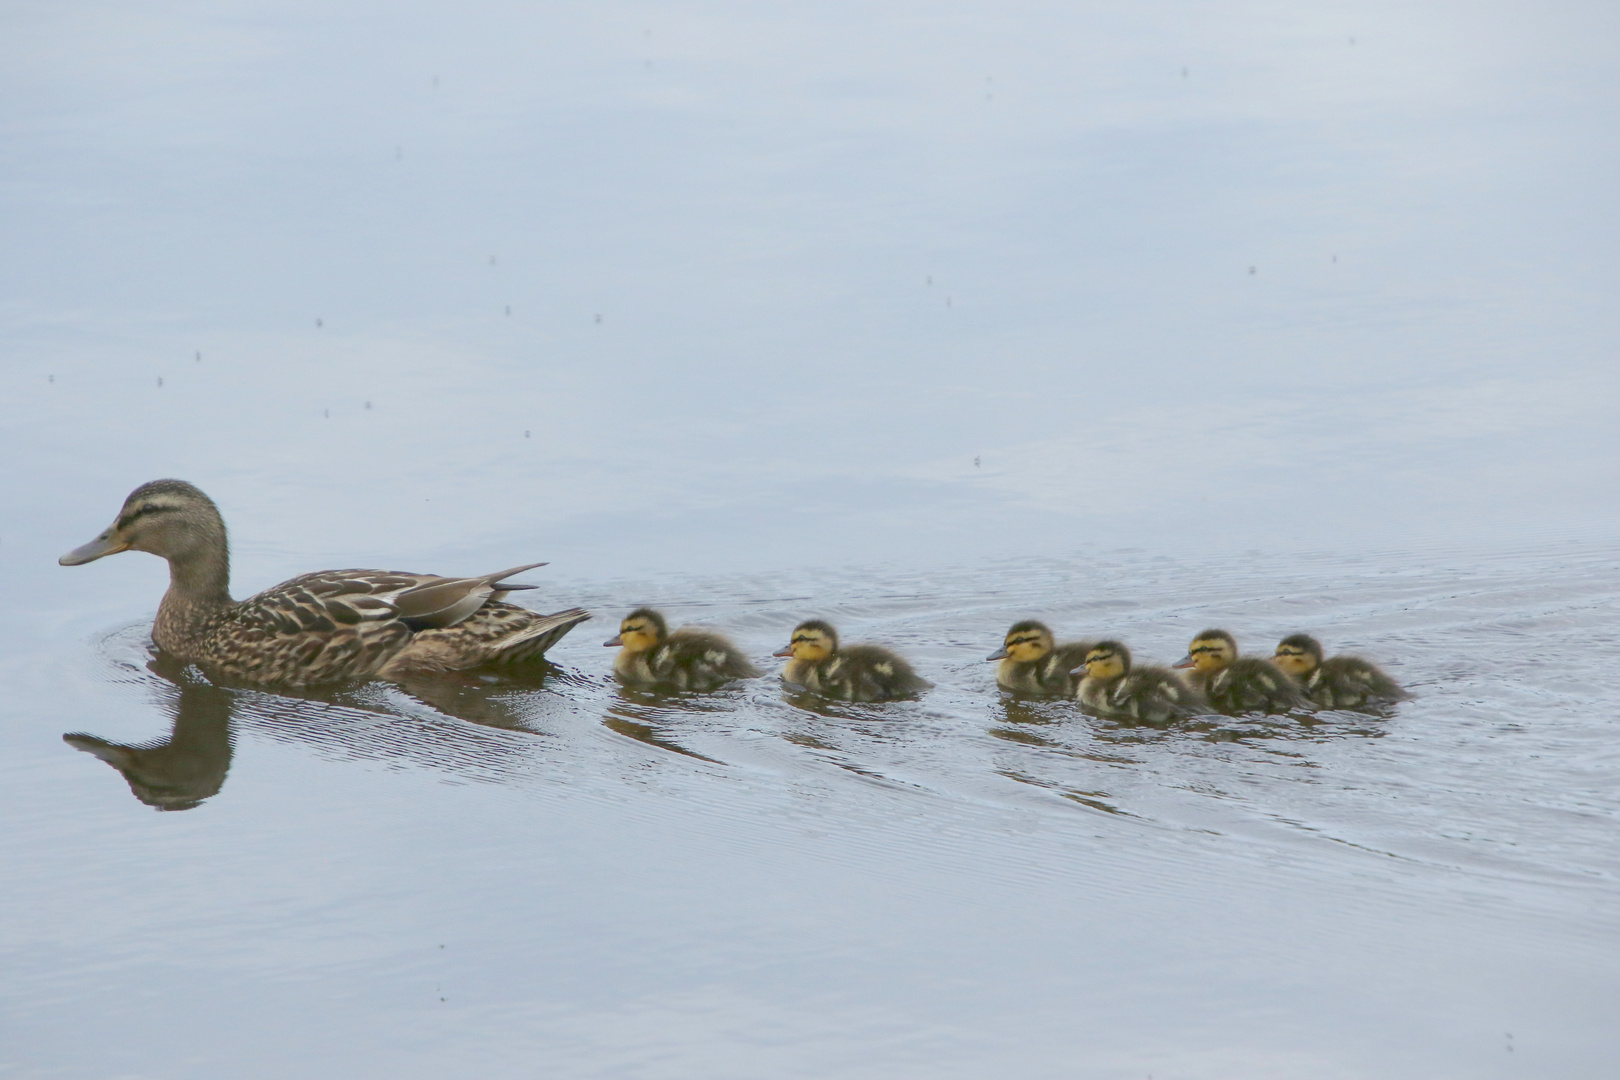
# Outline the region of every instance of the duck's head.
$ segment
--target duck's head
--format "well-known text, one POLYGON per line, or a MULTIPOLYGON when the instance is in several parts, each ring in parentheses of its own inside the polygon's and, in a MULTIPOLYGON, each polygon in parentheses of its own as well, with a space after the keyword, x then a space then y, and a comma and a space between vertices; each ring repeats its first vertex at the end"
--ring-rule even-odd
POLYGON ((641 607, 632 612, 622 620, 619 634, 603 643, 606 647, 622 646, 631 653, 648 651, 654 648, 667 637, 667 624, 660 612, 647 607, 641 607))
POLYGON ((1323 657, 1323 650, 1319 641, 1310 635, 1301 633, 1287 637, 1278 644, 1272 661, 1277 667, 1293 677, 1302 678, 1319 666, 1323 657))
POLYGON ((173 560, 183 561, 192 556, 222 549, 227 545, 224 523, 214 502, 195 486, 181 480, 165 479, 142 484, 127 497, 114 523, 91 541, 60 557, 59 564, 67 566, 79 565, 127 550, 145 551, 173 560))
POLYGON ((809 620, 796 627, 792 633, 789 645, 772 654, 779 657, 792 656, 795 660, 814 662, 822 660, 836 652, 838 647, 838 637, 834 628, 824 620, 809 620))
POLYGON ((1209 629, 1197 635, 1190 644, 1187 656, 1172 666, 1176 668, 1191 668, 1202 674, 1217 672, 1229 666, 1237 658, 1238 652, 1235 640, 1229 632, 1218 629, 1209 629))
POLYGON ((1070 673, 1077 674, 1083 672, 1091 678, 1106 681, 1121 677, 1129 672, 1131 667, 1131 653, 1122 643, 1115 641, 1105 641, 1098 644, 1088 652, 1084 664, 1070 673))
POLYGON ((1008 658, 1020 663, 1037 661, 1051 652, 1054 647, 1054 638, 1048 627, 1036 620, 1026 620, 1014 624, 1006 633, 1003 647, 985 658, 992 661, 1008 658))

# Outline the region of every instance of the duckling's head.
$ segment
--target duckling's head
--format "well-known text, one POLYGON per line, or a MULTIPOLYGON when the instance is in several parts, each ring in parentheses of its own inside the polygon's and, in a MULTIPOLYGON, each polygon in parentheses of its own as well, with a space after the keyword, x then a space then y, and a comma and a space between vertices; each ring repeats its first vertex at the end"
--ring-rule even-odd
POLYGON ((173 560, 183 561, 195 555, 226 550, 226 534, 223 521, 216 506, 210 498, 192 484, 179 480, 165 479, 142 484, 127 497, 114 523, 91 541, 62 556, 59 560, 60 565, 79 565, 127 550, 145 551, 173 560))
POLYGON ((1231 665, 1238 655, 1237 645, 1232 635, 1226 631, 1218 629, 1209 629, 1196 636, 1190 644, 1188 655, 1172 666, 1176 668, 1191 668, 1205 674, 1219 671, 1231 665))
POLYGON ((1128 673, 1131 667, 1131 653, 1122 643, 1115 641, 1104 641, 1093 647, 1087 655, 1084 664, 1072 673, 1079 674, 1082 670, 1089 677, 1105 681, 1120 677, 1128 673))
POLYGON ((1036 620, 1026 620, 1014 624, 1006 633, 1003 647, 985 659, 993 661, 1011 657, 1016 662, 1024 663, 1037 661, 1051 652, 1054 647, 1054 638, 1048 627, 1036 620))
POLYGON ((1319 641, 1308 634, 1295 634, 1284 639, 1278 644, 1273 660, 1274 665, 1295 678, 1302 678, 1319 666, 1323 657, 1323 650, 1319 641))
POLYGON ((817 662, 833 654, 838 649, 838 637, 834 628, 823 620, 810 620, 802 623, 794 629, 789 645, 773 654, 780 657, 790 656, 799 661, 817 662))
POLYGON ((632 612, 622 620, 619 634, 603 643, 607 646, 622 646, 631 653, 648 651, 654 648, 667 637, 667 623, 659 611, 643 606, 632 612))

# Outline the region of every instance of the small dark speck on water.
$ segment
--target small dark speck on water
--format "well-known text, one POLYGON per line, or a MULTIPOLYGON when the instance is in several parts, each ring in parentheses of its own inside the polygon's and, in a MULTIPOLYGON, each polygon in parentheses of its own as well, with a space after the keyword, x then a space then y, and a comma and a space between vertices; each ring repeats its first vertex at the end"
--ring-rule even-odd
POLYGON ((372 406, 372 402, 369 400, 364 401, 364 410, 371 410, 372 406))
POLYGON ((1331 261, 1335 264, 1337 263, 1337 255, 1333 254, 1331 257, 1331 261))
POLYGON ((934 283, 931 274, 925 278, 925 284, 931 287, 934 283))
POLYGON ((432 76, 432 85, 436 90, 439 86, 440 80, 438 75, 432 76))
POLYGON ((953 307, 953 302, 952 298, 948 296, 946 299, 946 307, 953 307))
POLYGON ((323 418, 330 419, 330 409, 323 409, 323 418))
POLYGON ((395 151, 395 156, 396 160, 402 160, 403 156, 403 150, 402 146, 396 146, 395 151))
POLYGON ((1348 40, 1349 44, 1353 46, 1356 44, 1356 38, 1352 36, 1348 40))
POLYGON ((202 355, 200 351, 196 351, 194 358, 194 362, 200 362, 202 358, 202 355))
POLYGON ((1248 269, 1248 275, 1255 275, 1258 269, 1254 266, 1250 266, 1248 269))
POLYGON ((1189 74, 1189 69, 1184 66, 1181 69, 1181 75, 1183 79, 1187 78, 1189 74))
POLYGON ((978 455, 974 459, 974 464, 976 468, 980 467, 981 463, 981 459, 978 455))
POLYGON ((323 320, 318 317, 315 321, 315 326, 320 329, 323 325, 323 320))
POLYGON ((54 374, 48 374, 47 379, 49 384, 54 384, 54 374))
POLYGON ((163 388, 163 379, 160 375, 156 380, 156 384, 158 388, 163 388))
POLYGON ((600 324, 603 322, 603 316, 600 314, 595 314, 594 319, 595 323, 600 324))
POLYGON ((489 258, 489 265, 494 266, 497 262, 496 256, 492 255, 489 258))
POLYGON ((510 305, 506 305, 504 310, 506 316, 510 316, 512 312, 512 309, 510 305))
POLYGON ((524 437, 527 439, 531 437, 531 433, 530 430, 525 430, 524 437))

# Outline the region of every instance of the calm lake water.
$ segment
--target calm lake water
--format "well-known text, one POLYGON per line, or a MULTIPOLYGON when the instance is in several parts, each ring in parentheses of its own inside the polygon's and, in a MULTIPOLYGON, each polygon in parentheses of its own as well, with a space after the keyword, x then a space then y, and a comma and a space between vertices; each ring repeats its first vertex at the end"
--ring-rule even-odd
POLYGON ((1620 461, 1615 11, 1604 4, 1096 5, 465 6, 438 12, 371 3, 13 7, 0 13, 0 550, 7 618, 0 626, 0 1076, 36 1077, 1243 1078, 1611 1077, 1620 1058, 1620 461), (130 488, 161 475, 188 478, 217 499, 232 531, 236 596, 327 566, 470 573, 546 558, 524 603, 597 611, 527 677, 367 685, 302 697, 219 687, 154 655, 147 634, 167 573, 138 553, 67 570, 55 558, 103 529, 130 488), (1205 626, 1228 626, 1255 653, 1298 629, 1378 660, 1416 695, 1384 717, 1197 721, 1157 731, 998 696, 987 656, 1012 621, 1034 615, 1069 635, 1115 633, 1147 660, 1174 660, 1205 626), (602 641, 637 604, 726 630, 773 675, 711 695, 671 699, 618 689, 602 641), (915 702, 849 707, 784 693, 768 655, 809 615, 902 650, 937 687, 915 702), (145 748, 126 778, 83 750, 97 740, 145 748))

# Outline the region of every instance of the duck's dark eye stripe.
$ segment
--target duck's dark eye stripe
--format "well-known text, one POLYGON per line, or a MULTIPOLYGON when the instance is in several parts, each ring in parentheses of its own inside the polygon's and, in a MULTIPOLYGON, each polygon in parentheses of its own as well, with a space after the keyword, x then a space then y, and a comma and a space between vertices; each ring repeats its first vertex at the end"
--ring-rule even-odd
POLYGON ((136 519, 150 514, 174 511, 178 507, 156 504, 143 504, 132 512, 122 517, 118 523, 119 527, 125 526, 136 519))

